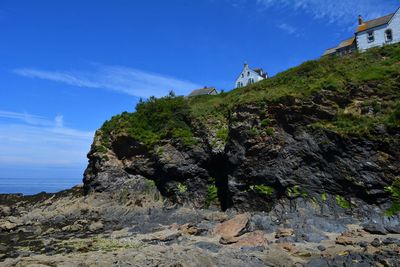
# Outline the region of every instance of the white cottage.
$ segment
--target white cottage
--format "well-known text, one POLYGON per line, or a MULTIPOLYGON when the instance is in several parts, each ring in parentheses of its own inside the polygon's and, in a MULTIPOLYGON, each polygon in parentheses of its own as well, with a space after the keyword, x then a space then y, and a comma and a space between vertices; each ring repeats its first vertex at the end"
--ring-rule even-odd
POLYGON ((395 13, 372 20, 364 22, 361 16, 359 18, 359 24, 356 31, 356 38, 357 46, 360 51, 364 51, 370 48, 378 46, 382 46, 387 44, 400 43, 400 8, 395 13))
POLYGON ((237 79, 235 84, 235 88, 238 88, 252 84, 268 78, 268 74, 265 72, 260 68, 254 69, 254 70, 250 68, 248 64, 244 64, 244 68, 243 70, 237 79))
POLYGON ((355 33, 355 36, 340 43, 340 45, 336 47, 332 48, 326 50, 323 56, 332 55, 337 55, 341 56, 352 53, 357 50, 362 52, 373 47, 375 47, 392 44, 400 42, 400 7, 396 12, 382 17, 367 21, 363 22, 362 16, 359 16, 358 21, 358 26, 355 33))

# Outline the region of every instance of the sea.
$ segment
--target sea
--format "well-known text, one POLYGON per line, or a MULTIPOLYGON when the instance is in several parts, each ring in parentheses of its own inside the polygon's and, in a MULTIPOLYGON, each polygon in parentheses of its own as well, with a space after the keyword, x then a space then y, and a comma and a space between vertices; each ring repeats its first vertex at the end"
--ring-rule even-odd
POLYGON ((52 193, 58 192, 72 187, 81 183, 82 183, 82 179, 60 178, 0 178, 0 194, 4 194, 21 193, 25 195, 33 195, 41 192, 52 193))

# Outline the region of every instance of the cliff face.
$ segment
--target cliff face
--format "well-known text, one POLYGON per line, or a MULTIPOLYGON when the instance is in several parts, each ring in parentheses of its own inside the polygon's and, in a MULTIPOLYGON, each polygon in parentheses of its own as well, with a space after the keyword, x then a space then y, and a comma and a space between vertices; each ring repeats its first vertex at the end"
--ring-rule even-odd
POLYGON ((84 177, 85 191, 125 191, 134 193, 137 188, 147 183, 154 183, 165 198, 172 203, 189 204, 198 207, 216 206, 224 210, 230 208, 249 211, 258 210, 268 211, 282 201, 295 205, 300 199, 314 206, 362 212, 366 204, 377 205, 386 210, 394 199, 387 187, 396 183, 400 176, 400 46, 392 46, 347 58, 330 58, 309 62, 260 83, 225 94, 187 99, 171 95, 161 99, 153 99, 139 104, 135 113, 124 113, 111 119, 98 130, 91 150, 88 155, 89 164, 84 177))

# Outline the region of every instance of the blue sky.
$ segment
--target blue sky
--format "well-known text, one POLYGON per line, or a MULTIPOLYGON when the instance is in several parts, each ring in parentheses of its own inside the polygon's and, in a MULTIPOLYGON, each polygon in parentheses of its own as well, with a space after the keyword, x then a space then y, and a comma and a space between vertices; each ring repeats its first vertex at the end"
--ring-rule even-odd
POLYGON ((251 67, 261 67, 272 75, 307 60, 318 58, 325 49, 334 46, 341 40, 352 36, 359 13, 368 19, 394 12, 400 4, 394 0, 208 0, 159 0, 147 1, 125 0, 0 0, 0 176, 14 178, 60 177, 80 181, 87 162, 86 154, 89 150, 95 130, 108 118, 123 111, 133 111, 139 97, 162 96, 172 89, 179 94, 187 94, 193 89, 207 85, 227 90, 232 89, 236 76, 240 73, 243 62, 248 62, 251 67))

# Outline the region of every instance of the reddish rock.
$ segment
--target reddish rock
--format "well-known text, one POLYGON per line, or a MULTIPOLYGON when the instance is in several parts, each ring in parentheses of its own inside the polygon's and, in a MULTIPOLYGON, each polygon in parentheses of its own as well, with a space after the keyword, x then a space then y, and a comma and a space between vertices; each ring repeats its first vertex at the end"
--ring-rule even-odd
POLYGON ((260 231, 254 231, 256 232, 247 233, 240 237, 240 239, 236 242, 235 246, 245 247, 249 247, 264 246, 268 245, 268 241, 265 236, 264 232, 260 231))
POLYGON ((244 214, 236 215, 235 217, 229 220, 219 224, 214 228, 214 235, 223 237, 224 239, 228 240, 232 238, 233 237, 237 237, 243 235, 247 230, 249 222, 250 216, 250 215, 246 213, 244 214))

